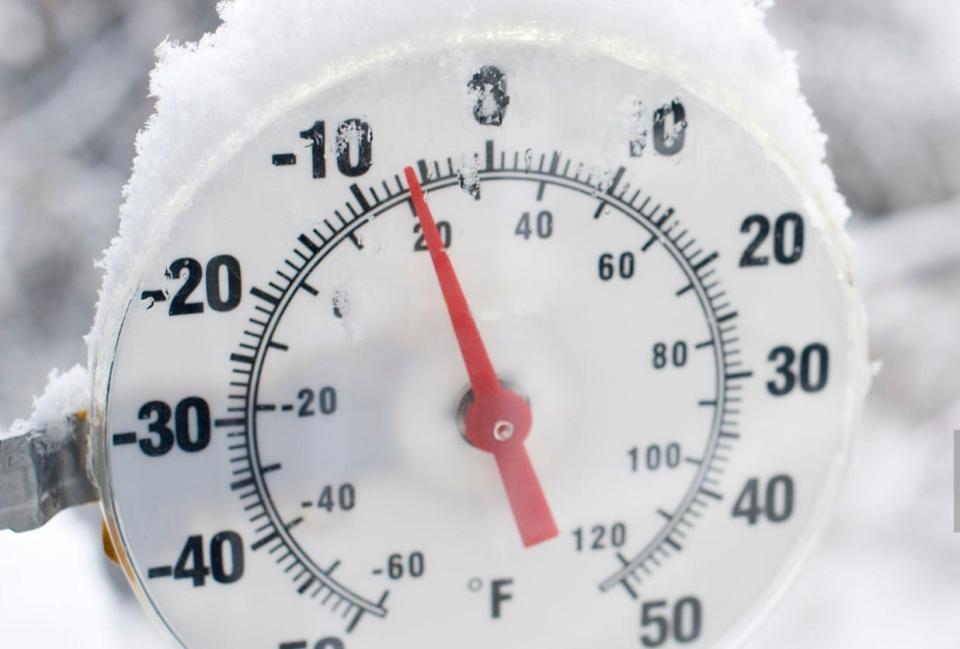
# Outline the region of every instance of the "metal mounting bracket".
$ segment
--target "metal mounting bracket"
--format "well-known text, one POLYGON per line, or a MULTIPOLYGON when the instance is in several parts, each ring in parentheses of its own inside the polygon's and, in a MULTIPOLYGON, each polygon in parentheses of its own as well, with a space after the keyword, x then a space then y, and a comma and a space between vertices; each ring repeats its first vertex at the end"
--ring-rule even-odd
POLYGON ((56 514, 65 508, 99 500, 99 492, 87 471, 87 459, 89 455, 89 425, 84 415, 70 417, 63 425, 46 430, 37 430, 0 440, 0 530, 10 529, 16 532, 28 531, 41 527, 56 514))

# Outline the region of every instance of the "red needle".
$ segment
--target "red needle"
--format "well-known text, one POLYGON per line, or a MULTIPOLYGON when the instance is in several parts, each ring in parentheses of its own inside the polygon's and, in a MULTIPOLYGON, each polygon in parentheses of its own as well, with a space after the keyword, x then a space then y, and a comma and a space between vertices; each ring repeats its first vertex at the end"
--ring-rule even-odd
POLYGON ((465 413, 466 436, 472 445, 493 454, 524 545, 529 547, 556 537, 558 532, 552 513, 524 445, 532 425, 532 413, 525 399, 517 393, 503 388, 490 360, 474 319, 429 207, 425 200, 422 187, 412 167, 406 167, 404 171, 411 193, 414 209, 422 230, 469 377, 474 399, 465 413))

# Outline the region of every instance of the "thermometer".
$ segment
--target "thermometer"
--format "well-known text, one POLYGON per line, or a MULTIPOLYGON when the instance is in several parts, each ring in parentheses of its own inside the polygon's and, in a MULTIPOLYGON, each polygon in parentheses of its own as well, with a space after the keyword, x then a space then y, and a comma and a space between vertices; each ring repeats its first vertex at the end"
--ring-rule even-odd
POLYGON ((429 647, 711 647, 740 640, 795 570, 836 494, 865 384, 866 356, 859 299, 852 284, 840 202, 782 140, 721 92, 670 65, 568 34, 500 29, 468 36, 452 31, 341 65, 318 82, 305 78, 261 99, 257 127, 198 157, 216 161, 162 205, 129 195, 158 219, 128 278, 115 282, 96 343, 91 430, 94 469, 112 547, 144 605, 183 648, 366 649, 429 647))

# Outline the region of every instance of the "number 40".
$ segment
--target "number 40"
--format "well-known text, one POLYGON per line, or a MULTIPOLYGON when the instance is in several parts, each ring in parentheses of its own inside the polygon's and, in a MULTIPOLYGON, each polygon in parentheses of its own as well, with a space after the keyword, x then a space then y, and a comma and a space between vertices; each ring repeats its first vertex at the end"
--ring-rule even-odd
POLYGON ((749 478, 735 503, 732 513, 733 518, 741 517, 746 519, 748 525, 756 525, 762 518, 772 523, 783 523, 791 518, 795 508, 795 489, 793 477, 782 474, 775 476, 764 482, 757 478, 749 478))

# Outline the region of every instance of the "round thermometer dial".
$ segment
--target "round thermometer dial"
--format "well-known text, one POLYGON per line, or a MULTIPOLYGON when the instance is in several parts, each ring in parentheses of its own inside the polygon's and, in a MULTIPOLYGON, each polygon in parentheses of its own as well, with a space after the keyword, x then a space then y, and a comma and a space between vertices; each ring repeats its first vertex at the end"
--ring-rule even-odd
POLYGON ((709 646, 738 637, 794 568, 837 485, 863 360, 840 235, 772 147, 669 77, 592 54, 540 46, 500 44, 462 58, 422 54, 370 65, 289 105, 193 194, 130 300, 110 371, 101 467, 116 543, 141 595, 185 648, 380 649, 387 647, 526 648, 709 646))

